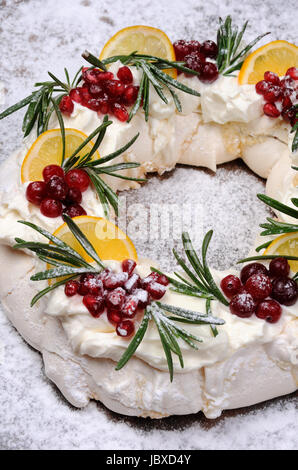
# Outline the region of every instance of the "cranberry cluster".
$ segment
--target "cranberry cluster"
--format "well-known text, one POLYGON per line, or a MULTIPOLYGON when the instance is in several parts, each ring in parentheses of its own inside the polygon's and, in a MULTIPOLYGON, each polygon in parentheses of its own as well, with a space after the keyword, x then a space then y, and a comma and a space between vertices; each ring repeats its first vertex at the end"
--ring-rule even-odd
POLYGON ((275 119, 281 115, 285 121, 290 122, 292 128, 297 121, 296 116, 296 109, 294 105, 295 102, 298 98, 298 68, 292 67, 288 69, 284 78, 280 79, 276 73, 268 71, 265 72, 264 76, 264 80, 259 81, 255 86, 256 92, 264 97, 265 103, 263 107, 264 114, 275 119))
POLYGON ((262 263, 251 263, 247 265, 241 270, 240 279, 237 276, 231 275, 226 276, 221 282, 221 287, 225 295, 230 299, 230 309, 231 313, 245 319, 255 314, 259 318, 265 320, 270 323, 276 323, 280 318, 282 313, 282 309, 280 304, 288 306, 295 304, 298 297, 298 287, 296 282, 288 277, 290 270, 289 262, 283 257, 272 259, 269 266, 269 271, 262 263))
POLYGON ((100 274, 96 274, 88 273, 81 276, 79 281, 72 280, 66 283, 65 288, 65 295, 71 297, 77 294, 83 296, 83 303, 93 317, 98 318, 106 309, 108 319, 116 328, 117 334, 122 337, 128 337, 132 335, 134 331, 134 325, 133 320, 137 313, 143 310, 154 300, 158 300, 162 298, 166 291, 166 287, 169 283, 166 276, 153 272, 144 279, 134 272, 136 265, 134 260, 127 259, 122 262, 122 272, 116 273, 108 269, 103 270, 100 274))
POLYGON ((119 68, 116 80, 112 72, 103 72, 96 68, 90 69, 86 67, 82 69, 82 77, 83 81, 82 85, 72 89, 68 95, 62 98, 59 106, 62 113, 69 115, 73 112, 74 106, 73 102, 76 102, 92 110, 102 114, 110 114, 115 116, 119 121, 123 122, 127 121, 129 114, 126 108, 133 105, 137 98, 139 87, 133 85, 133 76, 131 71, 127 65, 119 68))
MULTIPOLYGON (((213 83, 218 77, 218 70, 216 64, 205 59, 216 59, 218 52, 218 47, 213 41, 207 40, 201 44, 195 40, 188 41, 182 40, 178 40, 173 44, 176 56, 176 61, 185 61, 185 66, 199 73, 198 77, 201 82, 208 83, 213 83)), ((187 76, 194 76, 190 74, 184 74, 187 76)))
POLYGON ((80 204, 82 200, 82 192, 86 191, 90 183, 90 179, 87 173, 81 169, 74 169, 69 171, 65 175, 63 168, 57 165, 47 165, 43 171, 43 177, 44 181, 35 181, 30 183, 26 190, 26 197, 28 201, 35 205, 40 206, 40 210, 43 215, 50 218, 55 218, 61 216, 63 212, 73 218, 77 216, 86 215, 86 212, 80 204))

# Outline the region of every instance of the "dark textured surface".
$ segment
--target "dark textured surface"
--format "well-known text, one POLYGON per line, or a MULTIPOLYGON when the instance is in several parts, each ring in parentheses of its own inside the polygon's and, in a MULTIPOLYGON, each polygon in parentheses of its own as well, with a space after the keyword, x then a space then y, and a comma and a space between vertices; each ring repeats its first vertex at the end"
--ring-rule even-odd
MULTIPOLYGON (((201 414, 184 417, 173 417, 160 421, 121 417, 92 402, 85 410, 77 410, 68 405, 55 387, 45 379, 39 354, 26 345, 2 314, 0 320, 0 342, 3 350, 0 356, 0 449, 94 449, 98 448, 155 449, 229 449, 292 449, 297 448, 297 395, 280 399, 239 412, 228 412, 215 421, 207 421, 201 414)), ((214 39, 218 15, 232 14, 239 24, 249 18, 248 40, 265 31, 272 31, 272 39, 278 38, 296 41, 296 1, 288 0, 283 5, 278 1, 264 1, 252 0, 241 4, 235 0, 214 1, 188 0, 183 2, 162 0, 140 1, 112 1, 44 0, 10 1, 0 1, 0 34, 1 54, 0 81, 4 82, 6 90, 6 106, 10 105, 30 93, 34 82, 46 78, 47 69, 61 77, 65 65, 72 73, 81 65, 80 54, 86 47, 97 54, 106 40, 120 28, 133 24, 147 24, 164 29, 173 40, 182 37, 200 39, 214 39)), ((212 264, 219 268, 228 267, 247 252, 257 232, 258 224, 265 216, 265 211, 254 195, 263 188, 263 182, 254 176, 240 162, 221 167, 216 176, 206 170, 181 167, 163 178, 153 177, 141 191, 127 193, 128 205, 162 201, 167 204, 178 204, 178 214, 182 209, 181 202, 195 205, 197 220, 191 225, 199 247, 202 234, 212 226, 216 231, 210 254, 212 264)), ((22 112, 0 122, 0 159, 4 159, 20 145, 22 112)), ((169 269, 172 264, 171 247, 180 245, 178 240, 145 240, 141 238, 135 241, 139 252, 160 259, 164 268, 169 269)))

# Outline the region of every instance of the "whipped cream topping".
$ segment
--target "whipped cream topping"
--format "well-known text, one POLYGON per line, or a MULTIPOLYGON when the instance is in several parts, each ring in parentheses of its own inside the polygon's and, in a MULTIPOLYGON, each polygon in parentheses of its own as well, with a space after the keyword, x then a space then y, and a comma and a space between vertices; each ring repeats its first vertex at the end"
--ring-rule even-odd
MULTIPOLYGON (((242 319, 231 314, 228 308, 217 301, 212 301, 212 315, 224 320, 225 324, 218 327, 218 337, 213 336, 209 325, 181 325, 187 330, 202 339, 203 343, 197 343, 198 351, 192 348, 182 341, 178 340, 184 359, 184 369, 180 368, 178 358, 173 356, 175 372, 185 372, 199 369, 227 359, 238 349, 253 345, 261 345, 274 342, 285 329, 288 322, 292 322, 298 318, 297 307, 283 307, 283 314, 281 320, 275 324, 270 324, 254 316, 247 319, 242 319)), ((93 318, 83 304, 80 296, 69 297, 65 296, 63 287, 59 287, 50 297, 44 313, 60 318, 71 345, 76 353, 97 358, 107 358, 118 361, 130 342, 118 336, 113 325, 108 321, 106 311, 97 319, 93 318)), ((136 357, 140 358, 151 366, 161 370, 167 370, 167 363, 158 332, 154 322, 151 322, 142 342, 135 353, 136 357)), ((205 299, 189 297, 173 292, 168 288, 166 293, 160 302, 180 307, 185 307, 187 301, 187 308, 196 312, 205 313, 205 299)), ((142 277, 148 275, 153 262, 146 260, 141 260, 138 264, 135 271, 142 277)), ((121 264, 114 261, 109 261, 104 263, 118 273, 121 268, 121 264)), ((215 280, 219 281, 226 273, 213 272, 215 280)), ((136 318, 136 329, 142 320, 143 313, 141 311, 136 318)), ((289 352, 291 358, 295 354, 289 352)), ((289 335, 293 334, 290 328, 289 335)))

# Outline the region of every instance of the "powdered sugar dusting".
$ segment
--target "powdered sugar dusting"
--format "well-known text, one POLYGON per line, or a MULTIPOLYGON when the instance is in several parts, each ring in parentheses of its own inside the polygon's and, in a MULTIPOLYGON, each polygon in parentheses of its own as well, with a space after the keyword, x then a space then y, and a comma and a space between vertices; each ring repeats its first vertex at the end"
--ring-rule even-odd
MULTIPOLYGON (((3 352, 0 357, 0 392, 1 398, 0 421, 0 448, 5 449, 186 449, 297 449, 297 394, 289 399, 278 399, 266 405, 260 405, 242 413, 226 412, 221 419, 210 422, 201 416, 175 417, 159 421, 122 417, 108 411, 99 404, 91 403, 86 409, 77 410, 68 405, 57 390, 43 375, 41 357, 24 342, 2 314, 0 320, 0 348, 3 352)), ((127 1, 114 0, 112 9, 109 1, 81 0, 30 0, 24 1, 4 0, 0 3, 1 77, 6 93, 4 106, 10 105, 32 92, 32 83, 46 79, 48 69, 61 78, 65 65, 72 75, 82 63, 80 53, 86 48, 97 54, 106 40, 117 30, 131 24, 149 24, 164 29, 173 40, 179 38, 214 39, 218 15, 232 14, 239 24, 250 18, 247 36, 250 40, 262 32, 272 31, 272 39, 296 40, 296 1, 288 0, 284 8, 280 8, 277 15, 275 2, 252 0, 240 5, 236 0, 210 1, 186 0, 181 13, 181 1, 173 0, 170 8, 167 0, 127 1)), ((199 247, 204 232, 213 226, 215 233, 210 250, 210 260, 213 267, 227 268, 247 252, 258 229, 258 224, 266 215, 265 209, 255 198, 256 192, 263 190, 263 183, 241 165, 229 164, 220 168, 215 178, 209 171, 182 167, 162 179, 155 177, 141 190, 127 194, 129 204, 146 201, 176 203, 180 212, 182 201, 195 204, 200 215, 192 226, 191 235, 199 234, 195 246, 199 247)), ((0 147, 2 160, 20 145, 22 111, 1 122, 0 147)), ((175 246, 180 251, 180 242, 161 240, 150 242, 141 239, 136 241, 137 249, 148 257, 160 258, 162 267, 168 270, 172 265, 171 249, 175 246)))

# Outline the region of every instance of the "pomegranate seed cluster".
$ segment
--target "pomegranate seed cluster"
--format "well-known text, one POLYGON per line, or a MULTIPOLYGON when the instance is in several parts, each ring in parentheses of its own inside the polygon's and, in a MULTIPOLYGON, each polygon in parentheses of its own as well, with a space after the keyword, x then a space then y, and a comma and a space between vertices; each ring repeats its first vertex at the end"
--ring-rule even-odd
POLYGON ((83 169, 72 169, 65 174, 63 168, 57 165, 49 165, 44 168, 43 173, 43 181, 35 181, 30 183, 26 190, 26 197, 29 202, 39 207, 42 214, 47 217, 52 218, 60 217, 64 212, 72 218, 87 214, 83 207, 80 205, 82 201, 82 194, 89 187, 90 181, 88 174, 83 169))
POLYGON ((122 337, 129 337, 135 332, 134 321, 137 314, 142 312, 152 301, 161 299, 166 292, 166 288, 169 283, 166 276, 153 272, 147 277, 142 279, 139 275, 134 272, 136 265, 134 260, 127 259, 122 262, 122 271, 118 273, 108 269, 103 270, 100 274, 95 274, 89 273, 82 275, 78 281, 74 280, 67 282, 65 286, 65 295, 71 297, 75 295, 79 295, 83 296, 83 303, 93 317, 98 318, 106 310, 109 322, 115 326, 117 334, 122 337))
POLYGON ((128 110, 135 102, 137 98, 139 87, 133 85, 133 76, 129 67, 124 66, 119 68, 116 78, 112 72, 103 72, 96 68, 90 69, 86 67, 82 69, 82 84, 70 91, 69 95, 63 97, 59 106, 62 113, 69 115, 73 112, 74 106, 74 101, 92 110, 104 115, 109 114, 115 116, 119 121, 124 122, 128 120, 129 115, 128 110))
POLYGON ((292 67, 288 69, 284 78, 280 79, 277 74, 269 71, 265 72, 264 76, 264 80, 259 81, 255 86, 256 92, 263 96, 265 103, 263 107, 264 114, 272 118, 277 118, 280 116, 293 127, 297 121, 295 104, 298 98, 298 68, 292 67))
MULTIPOLYGON (((216 64, 207 59, 216 59, 218 52, 218 47, 213 41, 207 40, 201 44, 195 40, 188 41, 182 40, 178 40, 173 44, 176 56, 176 61, 185 61, 185 66, 199 73, 198 77, 201 82, 208 83, 213 83, 218 77, 219 73, 216 64)), ((187 76, 194 76, 190 74, 184 74, 187 76)))
POLYGON ((297 282, 288 277, 290 272, 290 267, 288 261, 283 257, 272 259, 269 266, 269 271, 262 263, 251 263, 243 267, 240 274, 240 278, 233 275, 226 276, 221 282, 221 288, 226 296, 230 301, 230 310, 232 314, 242 318, 249 318, 254 314, 259 318, 271 323, 276 323, 280 319, 282 312, 282 305, 290 306, 296 303, 298 296, 298 289, 297 282))

